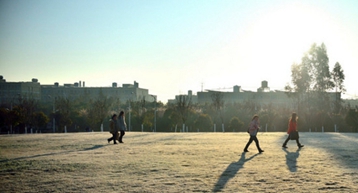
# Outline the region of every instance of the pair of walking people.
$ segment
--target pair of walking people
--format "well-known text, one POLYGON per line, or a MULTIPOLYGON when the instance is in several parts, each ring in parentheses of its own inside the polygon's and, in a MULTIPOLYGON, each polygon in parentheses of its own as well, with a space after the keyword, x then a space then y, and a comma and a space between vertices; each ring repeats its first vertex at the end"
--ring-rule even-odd
MULTIPOLYGON (((257 134, 260 128, 259 117, 258 115, 254 115, 249 125, 248 133, 250 134, 250 138, 246 145, 244 149, 244 152, 249 152, 248 149, 248 148, 253 141, 254 141, 259 152, 260 153, 264 152, 265 151, 260 148, 259 142, 257 138, 257 134)), ((297 146, 300 148, 304 146, 300 144, 298 135, 297 126, 297 120, 298 118, 296 113, 292 113, 292 115, 289 121, 288 129, 287 133, 289 134, 287 139, 285 141, 282 146, 283 148, 287 148, 287 144, 290 139, 294 139, 296 140, 297 146), (296 137, 294 138, 292 134, 296 134, 296 137)))
POLYGON ((121 111, 118 118, 116 114, 113 114, 110 120, 110 132, 112 135, 112 137, 107 139, 108 143, 109 143, 113 140, 115 145, 116 144, 117 144, 116 140, 120 142, 118 143, 123 143, 123 137, 125 134, 126 129, 126 125, 124 111, 121 111))

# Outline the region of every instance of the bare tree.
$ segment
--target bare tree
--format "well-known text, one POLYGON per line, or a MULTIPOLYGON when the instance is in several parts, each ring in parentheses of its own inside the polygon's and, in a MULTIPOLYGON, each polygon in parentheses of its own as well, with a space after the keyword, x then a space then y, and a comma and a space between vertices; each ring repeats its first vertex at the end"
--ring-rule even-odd
MULTIPOLYGON (((212 92, 211 96, 212 100, 212 105, 213 105, 217 115, 222 125, 224 122, 224 121, 222 113, 222 109, 224 105, 223 94, 220 92, 212 92)), ((216 124, 216 121, 215 122, 216 124)))
POLYGON ((100 90, 98 97, 98 98, 93 101, 90 101, 90 106, 88 110, 88 122, 89 122, 91 126, 95 128, 100 126, 108 115, 111 104, 110 100, 103 94, 102 90, 100 90))
POLYGON ((188 118, 189 113, 190 111, 193 107, 192 101, 191 100, 191 96, 179 95, 177 99, 176 106, 177 107, 175 107, 178 113, 183 124, 183 129, 185 129, 185 125, 188 118))

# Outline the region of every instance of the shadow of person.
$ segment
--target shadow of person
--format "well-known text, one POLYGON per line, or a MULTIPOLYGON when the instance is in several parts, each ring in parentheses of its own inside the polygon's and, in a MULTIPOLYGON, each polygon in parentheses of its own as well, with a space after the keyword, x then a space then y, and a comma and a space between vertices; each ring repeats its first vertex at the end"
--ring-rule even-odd
POLYGON ((104 145, 95 145, 92 147, 86 148, 80 151, 86 151, 98 149, 104 147, 104 145))
POLYGON ((232 162, 221 175, 217 182, 216 183, 213 189, 213 192, 221 191, 225 186, 230 179, 234 177, 243 166, 246 162, 252 159, 258 155, 260 154, 258 153, 246 159, 246 152, 243 152, 241 155, 240 159, 236 162, 232 162))
POLYGON ((282 148, 286 153, 286 164, 288 167, 291 173, 292 172, 297 172, 297 158, 299 157, 299 153, 300 149, 298 149, 294 152, 289 152, 286 148, 282 148))
POLYGON ((43 157, 57 155, 66 154, 75 152, 80 151, 89 151, 98 149, 104 147, 104 145, 94 145, 94 146, 82 149, 83 150, 71 150, 55 153, 52 152, 50 153, 41 154, 29 156, 20 157, 11 159, 4 159, 0 160, 0 164, 2 162, 8 162, 18 160, 28 159, 32 158, 43 157))

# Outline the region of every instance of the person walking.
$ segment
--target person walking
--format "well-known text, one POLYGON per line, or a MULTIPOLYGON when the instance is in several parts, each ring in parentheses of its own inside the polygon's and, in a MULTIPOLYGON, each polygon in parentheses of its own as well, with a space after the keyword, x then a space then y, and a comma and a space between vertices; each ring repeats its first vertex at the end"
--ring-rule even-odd
POLYGON ((248 131, 250 135, 250 138, 246 145, 244 149, 244 152, 249 152, 248 149, 248 148, 252 142, 253 141, 255 141, 257 149, 258 149, 259 153, 261 153, 265 151, 261 149, 259 145, 259 142, 256 136, 257 136, 257 132, 258 132, 260 128, 259 125, 259 117, 258 115, 254 115, 249 125, 249 127, 248 131))
POLYGON ((288 133, 288 136, 286 140, 284 142, 282 146, 283 148, 287 148, 287 144, 290 139, 292 140, 296 140, 297 146, 300 148, 304 147, 304 145, 301 145, 299 141, 299 137, 297 127, 297 123, 298 117, 296 113, 294 112, 293 112, 289 121, 287 135, 288 133))
POLYGON ((122 139, 125 134, 126 129, 127 129, 125 120, 125 116, 124 111, 121 111, 119 115, 119 122, 118 120, 119 124, 120 135, 119 138, 119 143, 123 143, 123 140, 122 139))
POLYGON ((117 116, 116 114, 113 114, 110 120, 109 119, 110 123, 110 132, 112 135, 112 137, 107 139, 108 143, 113 140, 115 145, 116 144, 117 144, 116 140, 118 140, 118 129, 117 116))

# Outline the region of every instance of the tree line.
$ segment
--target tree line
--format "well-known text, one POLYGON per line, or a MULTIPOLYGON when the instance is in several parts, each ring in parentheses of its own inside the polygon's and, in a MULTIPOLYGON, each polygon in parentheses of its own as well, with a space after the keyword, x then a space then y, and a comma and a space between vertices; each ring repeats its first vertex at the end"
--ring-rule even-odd
POLYGON ((344 84, 344 72, 340 64, 336 62, 331 72, 329 68, 329 60, 326 47, 323 43, 321 45, 313 44, 309 50, 304 54, 300 63, 291 65, 291 84, 284 86, 288 96, 293 98, 295 102, 295 108, 270 104, 260 105, 250 101, 239 103, 224 103, 222 92, 212 92, 212 102, 204 104, 194 104, 188 95, 180 95, 174 104, 165 104, 155 101, 150 103, 144 98, 134 101, 121 101, 116 98, 106 96, 100 91, 96 98, 83 97, 72 100, 62 97, 55 98, 53 102, 43 102, 35 100, 29 96, 19 96, 12 104, 0 104, 0 123, 1 133, 27 133, 31 131, 35 132, 64 132, 65 128, 69 132, 100 131, 102 126, 107 132, 110 117, 114 113, 118 113, 123 109, 126 113, 126 120, 129 130, 152 132, 155 127, 157 132, 245 132, 252 116, 257 113, 260 117, 262 129, 269 131, 286 131, 288 119, 293 111, 297 112, 299 116, 298 122, 300 131, 323 131, 331 132, 339 130, 341 132, 358 132, 358 109, 345 104, 339 95, 345 91, 344 84), (333 91, 337 94, 335 100, 328 97, 328 93, 333 91))

